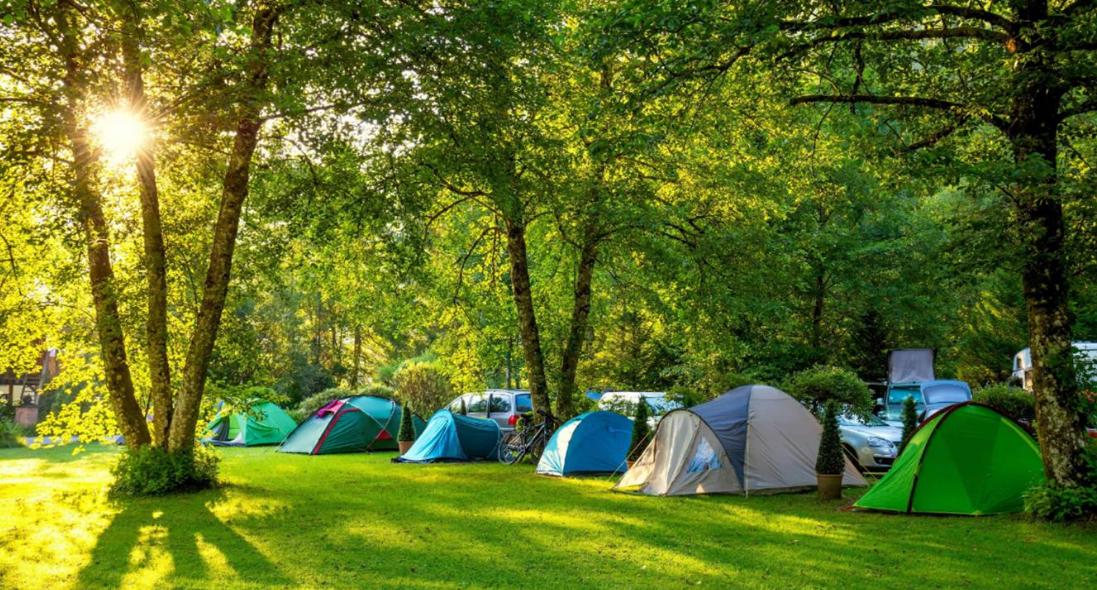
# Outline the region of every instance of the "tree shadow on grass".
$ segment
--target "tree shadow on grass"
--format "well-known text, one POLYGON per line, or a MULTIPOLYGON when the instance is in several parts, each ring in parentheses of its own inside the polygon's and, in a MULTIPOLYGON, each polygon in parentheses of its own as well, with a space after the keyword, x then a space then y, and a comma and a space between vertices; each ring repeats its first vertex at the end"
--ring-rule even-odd
POLYGON ((226 499, 225 490, 219 489, 183 495, 175 495, 162 498, 139 498, 120 501, 121 510, 99 536, 88 563, 79 572, 76 588, 113 588, 133 586, 133 575, 145 586, 201 585, 211 580, 220 580, 232 587, 271 587, 289 585, 290 581, 281 570, 250 542, 210 510, 226 499))

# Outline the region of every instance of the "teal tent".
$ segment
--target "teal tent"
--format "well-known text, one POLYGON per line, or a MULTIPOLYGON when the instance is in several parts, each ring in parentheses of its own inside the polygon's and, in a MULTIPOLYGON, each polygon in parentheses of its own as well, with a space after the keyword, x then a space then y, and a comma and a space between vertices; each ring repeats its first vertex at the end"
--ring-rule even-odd
POLYGON ((628 417, 609 411, 596 411, 581 414, 566 422, 554 432, 546 445, 536 469, 539 474, 563 476, 584 473, 613 473, 626 470, 626 458, 632 437, 633 423, 628 417))
POLYGON ((497 459, 501 433, 497 423, 493 420, 477 418, 462 415, 443 409, 435 413, 427 423, 425 428, 408 452, 393 461, 398 462, 424 463, 450 461, 466 461, 480 459, 497 459))
POLYGON ((206 427, 203 442, 220 446, 250 446, 279 444, 297 427, 296 423, 282 408, 270 402, 258 400, 250 403, 247 408, 233 410, 224 406, 206 427))
MULTIPOLYGON (((315 412, 289 435, 277 451, 286 453, 321 454, 370 451, 397 450, 396 438, 401 420, 401 407, 392 400, 371 396, 357 396, 332 401, 315 412)), ((423 422, 417 416, 413 416, 413 425, 418 433, 422 430, 423 422)))

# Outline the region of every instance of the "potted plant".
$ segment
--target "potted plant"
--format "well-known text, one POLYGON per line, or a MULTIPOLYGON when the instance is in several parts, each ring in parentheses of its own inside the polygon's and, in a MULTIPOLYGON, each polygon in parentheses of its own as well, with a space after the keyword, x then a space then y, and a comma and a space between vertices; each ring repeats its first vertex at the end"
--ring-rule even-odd
POLYGON ((401 412, 401 420, 397 438, 398 447, 401 455, 406 454, 414 443, 416 436, 414 429, 412 417, 412 412, 407 403, 405 402, 402 407, 401 412))
POLYGON ((837 417, 839 409, 836 403, 832 400, 826 403, 823 419, 823 427, 816 464, 818 495, 821 500, 831 500, 840 498, 842 491, 842 480, 845 467, 845 458, 842 449, 837 417))
POLYGON ((634 416, 632 439, 631 438, 630 449, 627 458, 627 464, 630 469, 642 453, 650 433, 650 428, 648 423, 649 415, 649 410, 647 402, 642 398, 637 404, 634 416))

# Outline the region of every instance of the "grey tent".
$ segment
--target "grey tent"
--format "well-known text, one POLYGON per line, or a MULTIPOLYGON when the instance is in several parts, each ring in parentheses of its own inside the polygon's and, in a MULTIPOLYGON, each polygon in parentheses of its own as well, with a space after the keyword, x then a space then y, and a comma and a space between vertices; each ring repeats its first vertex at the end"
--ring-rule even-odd
POLYGON ((912 383, 935 380, 935 372, 934 368, 935 354, 934 349, 898 349, 890 351, 888 357, 888 383, 912 383))
MULTIPOLYGON (((635 464, 623 477, 615 488, 638 488, 639 492, 651 495, 685 495, 689 494, 774 492, 810 488, 816 485, 815 465, 822 428, 812 414, 797 401, 778 389, 763 385, 750 385, 734 389, 709 402, 690 408, 671 411, 660 421, 652 441, 635 464)), ((847 458, 843 481, 845 485, 865 486, 865 482, 847 458)))

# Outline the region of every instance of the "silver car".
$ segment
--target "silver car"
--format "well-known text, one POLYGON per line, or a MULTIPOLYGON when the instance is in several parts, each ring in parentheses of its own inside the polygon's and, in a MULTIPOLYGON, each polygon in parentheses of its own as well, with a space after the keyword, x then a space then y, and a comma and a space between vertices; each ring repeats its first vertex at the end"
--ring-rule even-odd
POLYGON ((879 471, 889 469, 897 456, 902 437, 902 429, 891 426, 879 418, 874 416, 864 419, 849 415, 839 417, 839 427, 842 443, 847 453, 860 469, 868 471, 879 471))
POLYGON ((456 413, 460 411, 463 399, 468 416, 495 420, 503 432, 513 431, 520 415, 533 411, 531 396, 528 390, 515 390, 493 389, 482 392, 464 394, 451 401, 447 408, 456 413))

